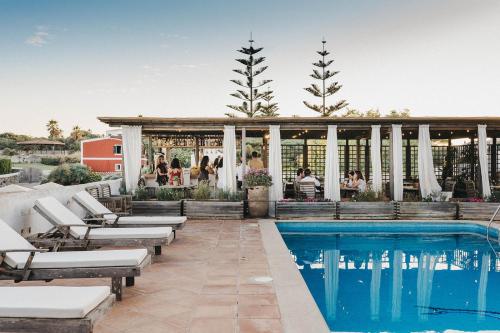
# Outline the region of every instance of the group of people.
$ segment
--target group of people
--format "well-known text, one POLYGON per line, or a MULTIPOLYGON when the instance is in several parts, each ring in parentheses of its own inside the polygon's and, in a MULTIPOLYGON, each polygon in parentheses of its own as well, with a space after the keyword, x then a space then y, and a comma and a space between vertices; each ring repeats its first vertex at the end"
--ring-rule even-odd
MULTIPOLYGON (((356 189, 360 192, 364 192, 366 189, 366 182, 361 171, 356 170, 354 171, 349 171, 348 176, 343 185, 346 187, 356 189)), ((321 184, 318 177, 314 176, 310 168, 302 169, 304 168, 299 168, 296 175, 295 182, 297 185, 301 183, 315 183, 316 191, 319 192, 321 188, 321 184)))
POLYGON ((183 184, 183 172, 178 158, 173 158, 171 162, 169 168, 163 155, 160 155, 158 158, 157 164, 155 169, 157 182, 160 186, 169 184, 170 185, 174 185, 174 181, 181 185, 183 184))

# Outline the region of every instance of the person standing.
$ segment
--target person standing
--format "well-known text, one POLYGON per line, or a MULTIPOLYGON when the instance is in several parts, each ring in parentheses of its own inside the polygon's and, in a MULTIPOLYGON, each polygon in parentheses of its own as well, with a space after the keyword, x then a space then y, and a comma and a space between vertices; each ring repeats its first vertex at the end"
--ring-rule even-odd
POLYGON ((253 151, 251 155, 252 155, 252 157, 250 161, 248 163, 248 167, 252 170, 254 170, 263 169, 264 167, 262 160, 258 157, 260 155, 255 151, 253 151))
POLYGON ((174 158, 171 163, 170 169, 168 171, 169 183, 170 185, 174 185, 174 181, 177 180, 179 186, 183 184, 183 173, 182 169, 180 165, 180 162, 178 158, 174 158))
POLYGON ((158 158, 158 163, 156 167, 157 181, 159 185, 159 186, 166 185, 168 180, 168 170, 167 165, 165 162, 164 157, 165 156, 161 155, 158 158))
POLYGON ((211 169, 209 165, 209 157, 205 155, 202 159, 200 163, 199 170, 200 168, 200 173, 198 177, 198 180, 201 181, 205 180, 209 180, 209 174, 211 169))

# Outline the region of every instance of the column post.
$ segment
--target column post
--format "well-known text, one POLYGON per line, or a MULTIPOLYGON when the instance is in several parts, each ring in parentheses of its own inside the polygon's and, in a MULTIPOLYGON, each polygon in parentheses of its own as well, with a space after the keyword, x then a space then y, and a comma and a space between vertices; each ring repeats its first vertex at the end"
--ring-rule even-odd
POLYGON ((412 177, 411 172, 411 141, 408 137, 406 141, 405 156, 405 177, 408 182, 412 177))
POLYGON ((243 174, 247 173, 246 172, 246 163, 247 165, 246 156, 246 128, 242 128, 241 133, 241 162, 243 166, 243 174))
POLYGON ((493 137, 492 140, 492 144, 490 152, 491 156, 491 178, 494 184, 496 185, 498 180, 498 175, 497 160, 498 156, 497 145, 497 137, 493 137))

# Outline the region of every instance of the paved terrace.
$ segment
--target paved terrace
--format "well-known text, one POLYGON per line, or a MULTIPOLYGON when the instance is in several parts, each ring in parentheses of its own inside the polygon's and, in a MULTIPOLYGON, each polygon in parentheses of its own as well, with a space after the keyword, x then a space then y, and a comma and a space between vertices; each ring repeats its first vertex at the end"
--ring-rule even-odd
MULTIPOLYGON (((124 288, 123 301, 117 302, 109 313, 99 323, 95 329, 94 333, 152 333, 201 332, 205 333, 246 332, 282 332, 282 325, 273 282, 261 283, 255 281, 254 277, 271 276, 257 221, 246 221, 188 221, 184 229, 178 232, 178 237, 171 245, 164 249, 163 255, 155 259, 155 263, 145 269, 142 276, 137 278, 135 286, 130 288, 124 288)), ((109 279, 88 279, 84 280, 59 280, 51 282, 52 285, 109 285, 109 279)), ((21 283, 25 285, 36 283, 21 283)))

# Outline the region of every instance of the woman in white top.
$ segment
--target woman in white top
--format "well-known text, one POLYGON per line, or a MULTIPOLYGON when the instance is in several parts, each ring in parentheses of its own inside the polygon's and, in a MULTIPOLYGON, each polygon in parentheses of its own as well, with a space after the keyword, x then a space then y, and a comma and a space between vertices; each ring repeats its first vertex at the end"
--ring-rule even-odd
POLYGON ((218 160, 217 171, 217 178, 218 176, 217 183, 217 188, 219 189, 223 189, 224 187, 224 179, 223 162, 223 158, 221 158, 218 160))
POLYGON ((361 171, 357 170, 354 173, 354 175, 352 185, 353 188, 357 188, 359 192, 364 192, 366 189, 366 183, 362 174, 361 171))

